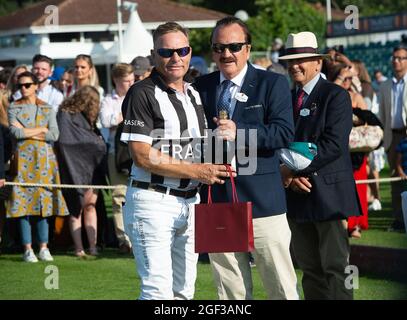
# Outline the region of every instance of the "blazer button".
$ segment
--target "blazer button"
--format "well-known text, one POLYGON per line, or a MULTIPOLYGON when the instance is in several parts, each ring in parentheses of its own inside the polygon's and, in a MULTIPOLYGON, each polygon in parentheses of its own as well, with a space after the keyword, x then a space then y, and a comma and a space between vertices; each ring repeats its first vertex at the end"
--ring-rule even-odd
POLYGON ((314 176, 318 176, 318 173, 316 172, 313 173, 314 176))

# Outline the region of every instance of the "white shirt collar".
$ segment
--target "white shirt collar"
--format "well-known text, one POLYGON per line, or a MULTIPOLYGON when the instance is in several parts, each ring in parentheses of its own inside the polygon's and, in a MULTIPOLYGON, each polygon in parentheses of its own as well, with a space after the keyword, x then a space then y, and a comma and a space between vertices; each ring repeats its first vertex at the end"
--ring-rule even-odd
POLYGON ((318 82, 321 75, 321 73, 317 73, 317 75, 306 84, 302 87, 302 90, 309 96, 317 83, 318 82))
MULTIPOLYGON (((240 72, 238 75, 231 79, 230 79, 234 84, 235 85, 242 87, 248 67, 246 62, 244 67, 240 72)), ((225 76, 220 71, 220 83, 221 85, 223 81, 226 80, 225 76)))
POLYGON ((120 97, 114 89, 112 91, 112 95, 111 95, 113 99, 120 99, 120 97))
POLYGON ((40 91, 44 92, 52 90, 53 86, 52 87, 51 82, 50 80, 46 80, 45 82, 46 84, 42 89, 38 89, 38 91, 40 91))
POLYGON ((404 81, 404 83, 407 83, 407 72, 406 72, 402 79, 399 81, 397 81, 397 80, 393 75, 392 80, 395 85, 396 84, 400 82, 400 81, 404 81))

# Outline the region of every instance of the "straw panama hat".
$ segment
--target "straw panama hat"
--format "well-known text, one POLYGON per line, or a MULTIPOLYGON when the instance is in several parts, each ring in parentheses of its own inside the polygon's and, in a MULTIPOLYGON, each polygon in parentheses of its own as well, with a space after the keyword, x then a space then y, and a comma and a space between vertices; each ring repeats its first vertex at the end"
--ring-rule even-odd
POLYGON ((311 57, 327 57, 330 55, 318 53, 318 46, 316 37, 314 33, 307 31, 302 32, 295 34, 293 33, 289 34, 285 46, 285 54, 279 57, 280 60, 285 60, 306 58, 311 57))

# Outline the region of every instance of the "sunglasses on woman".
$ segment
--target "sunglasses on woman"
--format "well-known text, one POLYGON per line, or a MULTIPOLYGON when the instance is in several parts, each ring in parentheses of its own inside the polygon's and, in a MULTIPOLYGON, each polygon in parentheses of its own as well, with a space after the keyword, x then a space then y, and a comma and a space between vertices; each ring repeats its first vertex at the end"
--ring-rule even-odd
POLYGON ((222 53, 227 49, 232 53, 234 53, 239 52, 242 48, 242 47, 248 43, 245 42, 243 43, 232 43, 226 44, 214 43, 212 46, 212 50, 216 53, 222 53))
POLYGON ((157 49, 157 53, 162 57, 164 58, 168 58, 172 57, 175 52, 176 52, 178 56, 183 57, 187 56, 190 52, 191 49, 188 45, 187 47, 177 48, 178 49, 161 48, 157 49))
POLYGON ((22 89, 23 86, 25 89, 28 89, 35 83, 18 83, 17 86, 18 89, 22 89))

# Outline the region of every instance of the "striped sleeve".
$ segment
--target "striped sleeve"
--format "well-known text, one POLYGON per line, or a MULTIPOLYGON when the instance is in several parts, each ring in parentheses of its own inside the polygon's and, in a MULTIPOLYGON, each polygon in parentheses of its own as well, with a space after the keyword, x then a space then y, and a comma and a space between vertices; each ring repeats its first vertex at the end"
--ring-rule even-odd
POLYGON ((141 86, 133 86, 128 92, 123 102, 122 106, 123 122, 124 122, 123 131, 120 137, 123 142, 134 141, 144 142, 151 145, 153 141, 151 134, 154 128, 153 112, 151 103, 150 103, 146 93, 146 88, 141 86))

